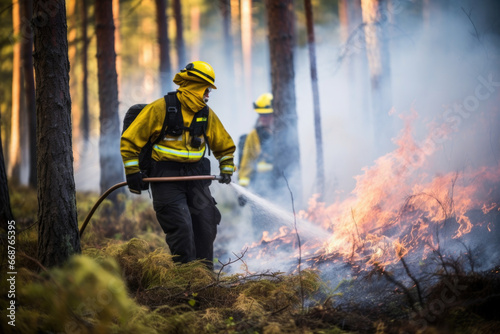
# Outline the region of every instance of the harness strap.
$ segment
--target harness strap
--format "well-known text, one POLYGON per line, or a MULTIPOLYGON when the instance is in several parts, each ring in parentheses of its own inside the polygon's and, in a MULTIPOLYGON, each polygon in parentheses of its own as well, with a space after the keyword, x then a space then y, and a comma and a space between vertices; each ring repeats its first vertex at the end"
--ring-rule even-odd
MULTIPOLYGON (((168 119, 167 114, 164 119, 160 134, 157 138, 153 143, 153 145, 156 144, 162 140, 165 135, 166 131, 166 128, 168 123, 168 119)), ((167 104, 168 106, 167 97, 168 96, 164 96, 165 101, 167 104)))
POLYGON ((176 97, 176 91, 172 92, 169 92, 165 97, 167 108, 167 114, 166 118, 168 119, 167 125, 167 129, 166 134, 173 136, 180 136, 184 129, 183 123, 182 112, 179 112, 181 109, 180 103, 176 97))
MULTIPOLYGON (((173 92, 169 92, 165 97, 166 106, 167 106, 166 116, 162 131, 166 126, 166 134, 173 136, 178 136, 182 135, 183 131, 189 131, 192 138, 191 146, 195 147, 199 147, 201 144, 200 136, 203 135, 208 148, 208 153, 210 156, 211 152, 208 142, 208 139, 206 135, 206 130, 208 121, 209 109, 207 105, 203 109, 196 113, 189 127, 184 127, 183 117, 180 103, 176 95, 176 91, 173 92)), ((163 138, 164 133, 161 137, 163 138)))

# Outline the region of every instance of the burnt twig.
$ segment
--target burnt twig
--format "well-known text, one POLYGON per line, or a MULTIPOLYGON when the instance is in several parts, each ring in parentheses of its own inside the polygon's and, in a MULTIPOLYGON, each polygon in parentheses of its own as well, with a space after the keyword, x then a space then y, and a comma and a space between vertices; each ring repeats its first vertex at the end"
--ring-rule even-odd
POLYGON ((383 267, 377 264, 374 264, 375 269, 377 273, 385 278, 386 280, 400 288, 404 293, 412 310, 416 312, 415 303, 415 301, 411 293, 407 287, 402 283, 396 280, 391 273, 387 272, 383 267))
POLYGON ((288 190, 289 190, 291 198, 293 212, 294 218, 294 227, 297 237, 299 253, 298 264, 298 268, 300 287, 301 303, 302 311, 304 308, 304 299, 305 299, 302 279, 301 268, 301 259, 302 261, 301 252, 301 242, 299 234, 297 228, 296 212, 295 211, 293 194, 290 187, 287 179, 283 171, 282 174, 286 182, 288 190))
POLYGON ((420 285, 419 281, 417 280, 415 276, 412 275, 409 268, 404 259, 405 258, 401 256, 400 259, 402 264, 408 276, 415 284, 420 305, 423 306, 423 300, 420 285))

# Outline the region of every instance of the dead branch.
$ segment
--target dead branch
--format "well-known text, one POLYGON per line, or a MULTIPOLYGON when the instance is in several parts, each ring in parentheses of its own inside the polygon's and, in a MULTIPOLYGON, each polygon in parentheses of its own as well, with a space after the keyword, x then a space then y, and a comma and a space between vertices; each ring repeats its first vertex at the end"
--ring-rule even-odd
POLYGON ((48 272, 48 269, 44 266, 36 259, 30 256, 23 252, 19 252, 18 255, 19 255, 26 258, 30 260, 39 266, 39 268, 43 270, 44 272, 48 272))
POLYGON ((361 238, 358 228, 357 223, 355 219, 353 210, 351 207, 351 216, 355 226, 357 235, 360 242, 361 241, 363 242, 362 246, 364 249, 365 244, 364 240, 361 238))
MULTIPOLYGON (((416 198, 422 196, 427 196, 436 201, 443 211, 444 215, 444 220, 442 221, 446 222, 450 216, 451 212, 449 213, 447 209, 445 204, 438 198, 434 195, 423 192, 422 193, 411 195, 406 198, 405 202, 402 206, 396 218, 396 221, 400 222, 410 206, 411 201, 416 198)), ((438 247, 438 249, 440 248, 439 227, 438 223, 437 225, 436 223, 436 229, 435 234, 438 247)))
POLYGON ((472 13, 472 10, 468 11, 470 12, 468 14, 464 8, 465 7, 461 7, 462 10, 467 17, 471 23, 474 29, 475 33, 473 35, 479 42, 480 40, 480 35, 471 17, 472 13))
POLYGON ((298 270, 300 286, 301 303, 301 307, 303 311, 304 309, 304 299, 305 301, 304 292, 302 279, 301 266, 302 257, 301 254, 301 243, 300 236, 297 229, 297 222, 295 209, 294 205, 294 201, 293 194, 290 187, 287 179, 283 171, 282 174, 286 182, 288 190, 289 190, 291 198, 293 212, 294 218, 294 226, 295 232, 297 236, 298 246, 299 251, 298 266, 298 270))
POLYGON ((420 285, 419 281, 417 280, 415 276, 413 276, 409 268, 404 259, 405 258, 401 256, 400 259, 406 272, 408 276, 415 284, 420 305, 423 306, 423 300, 420 285))
POLYGON ((396 280, 393 276, 393 275, 388 272, 381 266, 377 264, 374 264, 375 270, 380 276, 382 276, 388 281, 393 284, 402 289, 408 301, 409 305, 412 309, 412 310, 416 312, 417 311, 415 307, 415 301, 411 293, 407 287, 402 283, 396 280))
POLYGON ((238 261, 242 261, 245 265, 246 267, 246 263, 243 260, 243 258, 248 250, 248 246, 241 254, 240 256, 236 255, 233 251, 233 255, 237 256, 236 257, 236 259, 232 261, 231 258, 229 258, 227 263, 224 263, 219 260, 218 261, 222 266, 219 271, 217 275, 217 282, 221 281, 220 280, 220 276, 222 272, 223 269, 229 265, 234 263, 238 261))
POLYGON ((474 266, 475 268, 475 261, 472 253, 473 253, 472 249, 471 247, 466 245, 462 240, 457 240, 465 249, 465 254, 467 259, 468 259, 472 274, 473 273, 475 273, 474 266))

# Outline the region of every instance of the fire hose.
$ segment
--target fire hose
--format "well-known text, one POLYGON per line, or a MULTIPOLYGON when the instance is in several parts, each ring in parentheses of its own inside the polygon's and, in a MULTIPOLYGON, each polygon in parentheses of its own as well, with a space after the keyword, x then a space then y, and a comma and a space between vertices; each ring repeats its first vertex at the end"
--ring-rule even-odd
MULTIPOLYGON (((166 182, 183 181, 206 180, 219 180, 221 176, 211 175, 196 175, 194 176, 186 176, 164 177, 158 177, 144 178, 143 181, 146 182, 166 182)), ((121 182, 114 185, 101 195, 88 214, 80 229, 80 238, 94 213, 97 209, 103 200, 111 193, 115 190, 128 184, 126 182, 121 182)))

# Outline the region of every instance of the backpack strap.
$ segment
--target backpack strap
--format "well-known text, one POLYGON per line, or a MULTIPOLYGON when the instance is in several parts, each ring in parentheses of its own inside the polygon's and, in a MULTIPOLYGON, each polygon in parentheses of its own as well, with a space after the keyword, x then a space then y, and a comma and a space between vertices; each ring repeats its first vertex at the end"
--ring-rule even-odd
MULTIPOLYGON (((191 146, 196 147, 195 141, 199 141, 199 136, 203 135, 208 149, 209 156, 211 152, 208 143, 208 139, 206 135, 206 130, 208 121, 209 109, 207 105, 203 109, 196 113, 189 127, 184 127, 183 119, 180 102, 176 96, 177 92, 175 91, 171 92, 164 96, 166 104, 166 114, 162 132, 161 139, 166 134, 173 136, 178 136, 182 135, 183 131, 189 131, 192 138, 191 146)), ((199 145, 201 145, 201 141, 199 145)))
POLYGON ((173 136, 180 136, 184 130, 182 112, 179 112, 181 109, 180 103, 176 96, 177 91, 173 91, 168 93, 165 97, 166 107, 166 116, 167 124, 166 134, 173 136))
MULTIPOLYGON (((165 135, 166 132, 166 128, 168 123, 168 115, 166 114, 164 119, 160 134, 157 138, 153 143, 153 145, 158 143, 158 142, 162 140, 165 135)), ((168 109, 168 105, 167 96, 164 96, 165 102, 167 103, 167 107, 168 109)))

